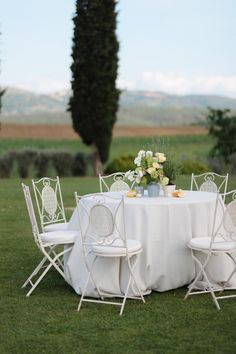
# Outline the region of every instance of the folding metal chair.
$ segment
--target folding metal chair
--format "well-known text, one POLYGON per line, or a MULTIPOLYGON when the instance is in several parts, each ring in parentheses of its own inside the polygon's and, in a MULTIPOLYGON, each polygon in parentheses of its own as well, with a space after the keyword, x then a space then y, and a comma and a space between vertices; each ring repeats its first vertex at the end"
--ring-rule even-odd
POLYGON ((189 295, 193 295, 205 293, 210 293, 214 303, 218 310, 220 309, 218 301, 220 299, 236 297, 236 295, 221 295, 222 292, 227 289, 236 289, 228 287, 229 283, 236 271, 236 194, 236 190, 233 190, 225 194, 227 201, 231 197, 231 201, 226 207, 224 204, 220 195, 216 194, 216 203, 212 233, 211 237, 197 237, 191 239, 188 245, 191 251, 191 255, 199 269, 193 281, 190 285, 185 297, 186 300, 189 295), (210 281, 206 271, 206 267, 213 256, 221 255, 222 254, 227 255, 231 260, 234 267, 233 270, 224 283, 216 287, 210 281), (202 276, 205 286, 203 290, 194 291, 196 284, 201 278, 202 276), (221 210, 222 218, 219 224, 216 216, 220 214, 221 210), (203 262, 200 254, 205 254, 206 258, 203 262), (216 291, 220 291, 220 294, 216 296, 216 291))
POLYGON ((42 252, 44 257, 25 282, 22 287, 23 289, 28 283, 31 287, 26 296, 30 296, 34 290, 50 269, 53 266, 67 282, 67 280, 64 272, 64 268, 63 259, 64 255, 71 251, 76 237, 79 235, 79 231, 56 231, 41 233, 39 231, 35 215, 32 201, 30 193, 29 187, 22 183, 22 186, 27 208, 32 228, 33 237, 38 249, 42 252), (33 283, 33 278, 38 275, 38 277, 33 283), (41 275, 38 274, 42 271, 41 275))
POLYGON ((100 192, 104 192, 111 191, 115 192, 118 191, 128 191, 133 188, 135 182, 134 180, 131 184, 127 183, 130 182, 127 180, 124 172, 118 172, 109 175, 103 176, 100 174, 99 173, 99 178, 100 192))
POLYGON ((59 178, 58 175, 55 179, 44 177, 36 181, 32 180, 32 182, 35 198, 40 220, 42 230, 45 232, 48 232, 60 230, 67 230, 68 224, 66 220, 64 208, 61 191, 59 178))
MULTIPOLYGON (((142 252, 142 246, 139 241, 131 239, 126 239, 124 223, 124 202, 123 198, 116 198, 100 194, 91 195, 80 197, 75 193, 77 207, 79 218, 84 256, 85 263, 87 268, 88 274, 82 293, 78 308, 79 311, 83 302, 91 302, 115 305, 120 306, 120 315, 122 315, 127 298, 138 299, 145 302, 138 283, 135 278, 134 269, 137 259, 137 255, 142 252), (100 289, 96 279, 95 278, 93 272, 96 266, 96 262, 99 257, 108 258, 113 258, 126 259, 130 275, 128 280, 126 289, 124 293, 114 294, 108 293, 100 289), (100 299, 85 298, 86 290, 90 280, 93 283, 100 299), (130 296, 128 295, 132 280, 137 289, 138 296, 130 296), (104 299, 111 296, 124 298, 122 302, 110 301, 104 299)), ((109 268, 107 272, 104 276, 109 276, 109 268)))
POLYGON ((208 172, 201 174, 197 175, 193 173, 192 172, 191 179, 191 190, 196 190, 210 192, 217 193, 217 192, 221 193, 223 200, 225 200, 224 196, 227 190, 228 178, 228 174, 224 175, 220 175, 216 173, 212 172, 208 172))

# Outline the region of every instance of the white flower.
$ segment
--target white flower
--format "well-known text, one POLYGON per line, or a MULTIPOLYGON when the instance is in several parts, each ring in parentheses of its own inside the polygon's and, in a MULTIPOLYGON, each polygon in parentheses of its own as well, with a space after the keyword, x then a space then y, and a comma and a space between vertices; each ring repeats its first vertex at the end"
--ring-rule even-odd
POLYGON ((146 157, 152 157, 153 156, 153 152, 151 151, 147 151, 146 153, 146 157))
POLYGON ((130 170, 125 173, 125 178, 126 178, 131 182, 135 181, 134 180, 134 174, 135 172, 130 170))
POLYGON ((138 153, 139 158, 140 157, 144 157, 146 153, 144 150, 140 150, 138 153))
POLYGON ((141 157, 139 156, 137 156, 134 160, 135 165, 140 166, 141 166, 141 157))

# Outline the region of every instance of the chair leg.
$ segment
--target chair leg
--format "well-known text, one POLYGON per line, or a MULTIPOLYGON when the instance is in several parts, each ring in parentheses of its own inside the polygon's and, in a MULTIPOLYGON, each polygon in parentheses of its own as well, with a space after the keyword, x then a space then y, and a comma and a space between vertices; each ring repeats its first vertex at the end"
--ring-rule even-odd
POLYGON ((35 289, 40 282, 46 274, 49 271, 53 264, 51 262, 44 271, 37 280, 29 291, 26 295, 28 298, 35 289))
POLYGON ((66 253, 72 249, 72 247, 69 248, 65 250, 57 254, 56 253, 56 257, 52 258, 51 257, 44 249, 43 252, 49 261, 53 266, 61 275, 64 279, 66 281, 65 273, 64 272, 64 267, 63 270, 55 263, 61 258, 59 257, 64 256, 65 252, 66 253))
MULTIPOLYGON (((64 271, 64 266, 61 260, 60 259, 59 257, 58 260, 57 260, 59 264, 59 265, 64 271)), ((54 250, 52 251, 55 258, 57 255, 55 251, 54 250)))
MULTIPOLYGON (((131 261, 129 257, 127 259, 128 266, 130 271, 130 276, 127 285, 124 298, 122 304, 120 312, 120 315, 122 315, 126 301, 128 294, 128 293, 131 283, 132 278, 137 288, 141 298, 144 303, 145 303, 145 300, 143 296, 140 288, 135 278, 134 272, 133 271, 135 266, 137 262, 137 254, 132 266, 131 265, 131 261)), ((134 255, 133 257, 135 257, 134 255)))
POLYGON ((42 251, 45 257, 43 259, 31 275, 23 285, 28 284, 26 283, 30 282, 32 286, 28 293, 26 295, 28 298, 46 274, 50 269, 53 266, 66 281, 66 278, 64 273, 61 269, 56 263, 57 260, 72 248, 69 248, 65 251, 61 252, 58 254, 55 253, 54 249, 49 249, 51 250, 47 253, 44 249, 42 251), (43 265, 48 259, 49 263, 45 270, 44 271, 39 277, 34 284, 31 281, 32 277, 36 275, 42 267, 43 265), (53 258, 52 259, 50 255, 52 251, 54 255, 55 254, 57 255, 53 258))
POLYGON ((220 310, 220 307, 218 301, 216 297, 213 289, 210 282, 204 269, 203 270, 203 275, 208 284, 209 290, 211 294, 213 301, 217 309, 220 310))
POLYGON ((133 266, 131 266, 131 259, 129 260, 128 258, 128 264, 130 271, 130 272, 132 275, 132 277, 138 291, 143 302, 145 303, 145 300, 143 296, 140 288, 137 281, 136 282, 136 278, 134 274, 134 271, 133 271, 137 263, 137 254, 136 257, 134 255, 134 259, 133 266))
MULTIPOLYGON (((84 287, 83 291, 81 295, 80 301, 78 306, 77 311, 80 311, 81 306, 84 298, 85 294, 88 284, 91 274, 95 261, 96 258, 94 258, 92 265, 87 277, 84 287)), ((96 287, 96 284, 95 285, 96 287)))
POLYGON ((209 257, 207 257, 207 259, 204 264, 203 266, 202 264, 197 258, 194 254, 194 252, 195 251, 191 250, 191 254, 193 259, 194 259, 195 263, 197 263, 199 265, 200 269, 192 283, 190 284, 189 289, 184 298, 184 300, 186 300, 190 294, 194 286, 199 279, 202 274, 203 270, 203 269, 207 264, 209 260, 209 257))
POLYGON ((234 264, 234 268, 230 275, 224 284, 222 289, 219 294, 221 294, 225 289, 228 284, 235 273, 236 271, 236 262, 233 256, 229 253, 227 253, 227 254, 233 262, 234 264))
POLYGON ((126 301, 126 300, 130 286, 131 281, 132 277, 130 274, 129 279, 127 285, 126 292, 125 290, 125 295, 123 300, 120 312, 120 316, 122 315, 126 301))
POLYGON ((44 264, 47 260, 47 257, 45 256, 34 270, 28 278, 24 283, 22 286, 22 288, 26 287, 26 286, 30 281, 31 283, 31 280, 40 270, 44 264))
MULTIPOLYGON (((97 289, 98 294, 102 300, 104 300, 104 296, 101 294, 100 289, 95 280, 92 272, 92 268, 90 271, 90 269, 87 262, 85 260, 85 263, 88 273, 90 273, 90 276, 94 284, 96 289, 97 289)), ((96 261, 97 257, 98 256, 95 256, 93 261, 92 266, 93 267, 96 261)))
MULTIPOLYGON (((193 288, 200 276, 202 274, 206 281, 208 285, 209 291, 207 292, 210 292, 214 303, 218 310, 220 310, 220 307, 218 302, 211 284, 205 271, 205 268, 208 263, 210 259, 210 257, 209 253, 206 260, 203 265, 194 254, 194 251, 192 250, 191 249, 192 257, 197 264, 199 265, 200 269, 197 275, 194 280, 190 286, 188 291, 186 295, 185 296, 184 300, 186 300, 189 295, 190 295, 193 288)), ((199 293, 203 293, 206 291, 201 291, 203 292, 199 292, 199 293)))

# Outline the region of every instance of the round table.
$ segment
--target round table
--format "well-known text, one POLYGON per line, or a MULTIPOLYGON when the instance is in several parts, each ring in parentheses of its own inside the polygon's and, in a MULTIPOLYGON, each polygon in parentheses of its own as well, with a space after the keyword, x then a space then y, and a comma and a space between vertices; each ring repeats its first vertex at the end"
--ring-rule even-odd
MULTIPOLYGON (((160 196, 155 198, 150 198, 146 196, 139 198, 129 198, 124 195, 124 209, 126 237, 132 239, 137 239, 142 243, 143 251, 139 256, 135 272, 138 281, 143 292, 147 293, 153 290, 160 291, 164 291, 180 287, 190 283, 195 274, 195 265, 192 259, 190 251, 186 246, 189 240, 193 237, 205 237, 211 235, 212 230, 216 199, 216 194, 207 192, 193 191, 184 191, 184 198, 177 198, 160 196)), ((95 273, 96 279, 101 288, 105 290, 118 293, 125 288, 127 280, 126 264, 123 262, 120 267, 119 260, 104 259, 103 257, 97 264, 95 273), (109 276, 104 276, 109 268, 109 276)), ((80 294, 87 274, 87 270, 84 264, 80 238, 78 238, 70 254, 66 265, 67 275, 76 292, 80 294)), ((75 210, 69 223, 69 229, 79 229, 78 212, 75 210)), ((221 266, 221 273, 217 272, 215 281, 221 281, 228 275, 228 270, 221 266)), ((95 296, 92 283, 88 295, 95 296)), ((107 193, 113 195, 118 195, 118 192, 107 193)))

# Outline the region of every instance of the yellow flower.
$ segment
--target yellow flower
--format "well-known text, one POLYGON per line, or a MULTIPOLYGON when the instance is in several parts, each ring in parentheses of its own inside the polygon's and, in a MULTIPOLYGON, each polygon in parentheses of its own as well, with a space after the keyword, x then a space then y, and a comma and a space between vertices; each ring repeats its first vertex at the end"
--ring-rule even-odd
POLYGON ((155 153, 156 158, 157 156, 158 162, 162 163, 166 161, 166 158, 164 153, 156 152, 158 153, 155 153))
POLYGON ((156 169, 159 169, 161 167, 159 163, 155 162, 154 162, 152 166, 156 169))
POLYGON ((161 184, 164 185, 168 185, 169 182, 169 178, 167 177, 163 177, 161 181, 161 184))
POLYGON ((154 171, 155 173, 155 168, 153 167, 149 167, 147 170, 147 172, 151 175, 154 171))

